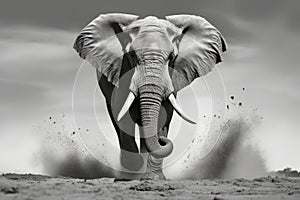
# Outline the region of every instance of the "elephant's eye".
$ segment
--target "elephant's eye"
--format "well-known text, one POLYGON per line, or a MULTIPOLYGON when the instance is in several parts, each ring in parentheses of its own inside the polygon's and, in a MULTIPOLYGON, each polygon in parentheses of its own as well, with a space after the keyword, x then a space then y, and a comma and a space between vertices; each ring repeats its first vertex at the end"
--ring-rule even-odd
POLYGON ((126 31, 130 34, 131 37, 136 37, 138 35, 140 28, 141 27, 135 26, 131 28, 126 31))
POLYGON ((139 32, 140 28, 139 26, 134 26, 136 27, 132 27, 131 30, 131 31, 135 33, 139 32))

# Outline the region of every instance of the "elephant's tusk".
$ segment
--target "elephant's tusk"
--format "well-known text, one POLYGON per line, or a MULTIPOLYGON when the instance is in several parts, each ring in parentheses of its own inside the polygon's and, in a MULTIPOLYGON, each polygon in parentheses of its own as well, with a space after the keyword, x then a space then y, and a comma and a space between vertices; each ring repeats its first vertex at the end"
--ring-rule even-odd
POLYGON ((117 116, 117 121, 119 121, 125 114, 129 109, 135 98, 135 94, 134 96, 133 92, 130 92, 120 112, 119 113, 118 118, 117 116))
POLYGON ((178 114, 180 116, 185 120, 190 123, 195 124, 197 123, 187 117, 188 116, 184 114, 181 108, 176 101, 174 94, 172 94, 169 96, 169 100, 173 106, 173 107, 178 114))

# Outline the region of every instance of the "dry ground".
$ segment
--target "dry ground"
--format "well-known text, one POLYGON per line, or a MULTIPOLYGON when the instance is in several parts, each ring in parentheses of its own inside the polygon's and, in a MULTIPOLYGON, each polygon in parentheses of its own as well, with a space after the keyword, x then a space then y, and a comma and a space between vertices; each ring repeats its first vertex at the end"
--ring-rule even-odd
POLYGON ((300 179, 296 179, 264 177, 251 180, 244 179, 218 180, 180 180, 158 181, 120 181, 114 182, 114 179, 107 178, 93 179, 88 180, 59 177, 49 177, 40 175, 22 174, 3 174, 0 178, 0 200, 13 199, 13 200, 24 199, 65 199, 70 199, 74 200, 79 199, 141 199, 219 199, 300 199, 300 179))

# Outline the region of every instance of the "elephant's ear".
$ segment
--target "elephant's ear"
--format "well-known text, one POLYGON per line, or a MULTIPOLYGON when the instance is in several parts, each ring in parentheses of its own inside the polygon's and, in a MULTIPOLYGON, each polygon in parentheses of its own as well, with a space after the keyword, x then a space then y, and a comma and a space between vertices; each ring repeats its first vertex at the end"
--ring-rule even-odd
POLYGON ((222 52, 226 51, 226 43, 223 37, 219 31, 211 24, 203 18, 198 16, 188 15, 174 15, 170 16, 167 16, 166 19, 182 30, 182 34, 179 38, 178 45, 178 54, 174 62, 174 70, 172 76, 173 85, 176 91, 178 91, 191 83, 195 79, 205 75, 211 71, 215 64, 222 61, 221 54, 222 52))
POLYGON ((79 35, 76 39, 73 47, 79 54, 81 58, 85 59, 89 62, 103 74, 107 77, 109 81, 118 87, 119 80, 119 76, 121 68, 122 62, 122 58, 126 47, 131 41, 128 33, 123 32, 123 28, 124 28, 138 18, 138 16, 127 14, 111 13, 113 14, 104 14, 100 15, 91 22, 81 31, 79 35))

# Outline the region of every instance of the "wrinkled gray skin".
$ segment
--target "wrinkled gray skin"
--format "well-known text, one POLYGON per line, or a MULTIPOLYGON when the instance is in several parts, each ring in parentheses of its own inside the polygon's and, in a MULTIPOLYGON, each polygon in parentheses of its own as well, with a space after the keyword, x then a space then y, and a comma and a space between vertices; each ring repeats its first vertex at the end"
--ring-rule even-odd
POLYGON ((207 74, 215 64, 221 61, 220 52, 226 50, 225 42, 218 30, 202 18, 188 15, 178 15, 167 17, 167 21, 152 16, 137 20, 137 16, 122 14, 108 14, 100 16, 84 28, 76 40, 74 46, 82 58, 88 60, 97 70, 98 79, 100 88, 105 97, 109 114, 118 135, 121 152, 121 164, 127 169, 135 171, 140 169, 143 164, 143 159, 138 152, 150 152, 147 162, 147 171, 143 178, 157 179, 165 179, 162 170, 162 160, 172 152, 173 144, 167 137, 169 128, 173 113, 173 107, 168 98, 172 93, 175 97, 178 91, 189 84, 196 78, 207 74), (121 119, 117 120, 118 115, 127 97, 130 92, 134 94, 135 98, 128 111, 121 119), (142 138, 140 151, 135 142, 135 124, 139 125, 142 138))

